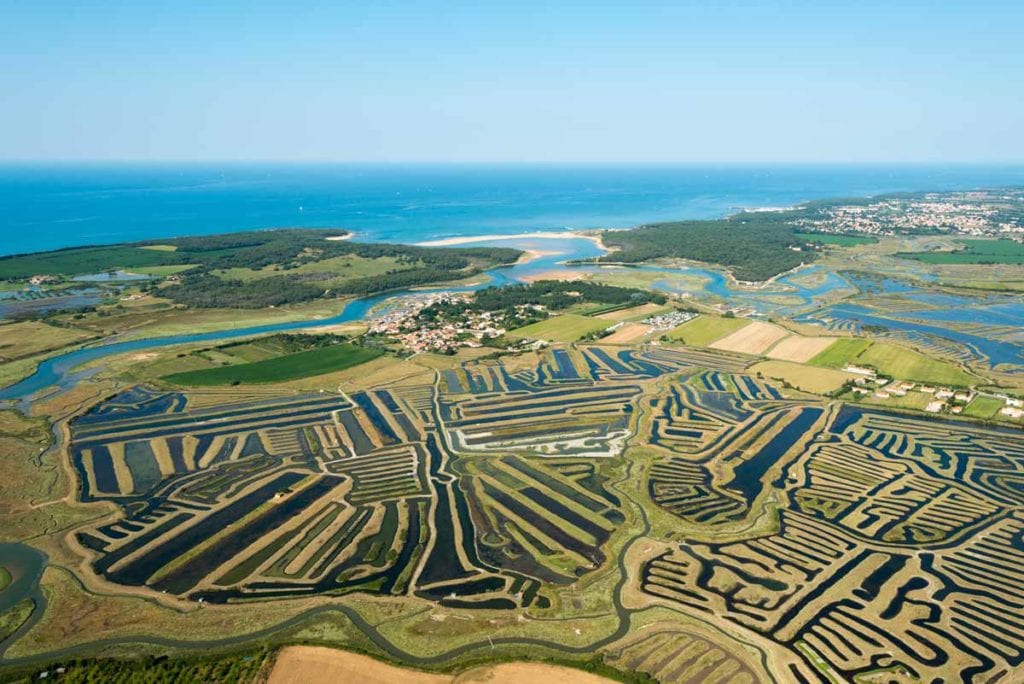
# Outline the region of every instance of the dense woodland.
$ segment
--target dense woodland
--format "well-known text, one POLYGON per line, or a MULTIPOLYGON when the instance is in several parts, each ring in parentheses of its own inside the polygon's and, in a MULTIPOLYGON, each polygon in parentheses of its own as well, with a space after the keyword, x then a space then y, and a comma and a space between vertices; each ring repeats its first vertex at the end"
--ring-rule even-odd
POLYGON ((816 258, 815 252, 804 249, 804 241, 799 238, 788 214, 759 213, 742 213, 725 219, 715 220, 670 222, 646 225, 630 231, 605 231, 601 238, 607 246, 618 248, 615 252, 598 259, 607 262, 636 263, 659 258, 680 258, 721 265, 729 269, 738 280, 763 281, 816 258))
POLYGON ((193 266, 177 278, 180 282, 159 289, 159 294, 189 307, 224 308, 260 308, 308 301, 326 296, 361 295, 457 279, 477 274, 482 268, 514 263, 522 253, 517 249, 481 247, 463 248, 437 248, 331 240, 326 238, 346 236, 345 230, 278 229, 205 236, 186 237, 113 246, 73 248, 43 253, 0 258, 0 279, 22 279, 39 274, 62 276, 144 267, 186 265, 193 266), (333 286, 323 282, 330 274, 296 271, 301 266, 345 255, 368 259, 391 258, 398 267, 381 274, 354 278, 333 286), (267 276, 243 280, 220 276, 216 273, 228 269, 263 269, 273 267, 267 276))

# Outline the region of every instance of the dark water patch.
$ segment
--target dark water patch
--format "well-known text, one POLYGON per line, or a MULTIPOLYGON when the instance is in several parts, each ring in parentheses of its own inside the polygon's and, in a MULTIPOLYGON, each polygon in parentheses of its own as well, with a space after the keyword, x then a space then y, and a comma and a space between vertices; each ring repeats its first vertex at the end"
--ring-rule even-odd
POLYGON ((762 479, 767 471, 798 442, 823 413, 823 408, 805 408, 754 455, 746 459, 734 469, 734 477, 727 487, 742 494, 748 503, 752 503, 763 488, 762 479))
POLYGON ((108 575, 109 568, 120 561, 195 516, 191 513, 182 512, 170 518, 142 534, 135 536, 132 540, 99 558, 93 565, 94 569, 100 574, 106 575, 115 581, 121 582, 118 572, 108 575))
POLYGON ((340 484, 345 479, 324 474, 315 482, 259 516, 184 563, 167 575, 152 584, 155 589, 181 595, 195 585, 226 560, 234 557, 256 542, 270 530, 281 527, 340 484))
POLYGON ((293 472, 285 472, 252 492, 205 517, 202 521, 155 548, 150 550, 110 575, 112 580, 122 584, 142 585, 155 573, 173 560, 183 555, 236 522, 253 510, 269 500, 276 494, 304 479, 304 474, 293 472))
POLYGON ((234 450, 237 443, 237 437, 233 435, 225 438, 215 456, 210 460, 209 464, 213 465, 229 461, 231 455, 234 450))
POLYGON ((502 577, 487 576, 459 583, 425 589, 415 592, 420 596, 433 600, 448 598, 458 598, 500 591, 505 588, 506 582, 502 577))
POLYGON ((124 445, 124 462, 131 474, 133 482, 133 493, 140 494, 148 491, 159 483, 163 478, 156 460, 149 443, 145 441, 134 441, 124 445))
POLYGON ((601 512, 607 507, 606 503, 594 499, 586 493, 551 475, 532 465, 525 460, 517 457, 511 457, 504 461, 515 469, 541 483, 556 492, 594 512, 601 512))
POLYGON ((108 448, 102 445, 96 445, 91 450, 91 456, 93 476, 96 487, 97 493, 114 494, 119 493, 119 487, 113 465, 112 457, 108 448))
POLYGON ((576 513, 563 504, 548 496, 534 487, 528 487, 521 490, 521 493, 562 520, 577 528, 591 534, 600 544, 609 536, 608 532, 591 521, 576 513))
POLYGON ((385 445, 389 445, 397 443, 399 439, 368 394, 364 392, 357 392, 352 395, 352 398, 355 402, 366 414, 383 439, 385 445))
POLYGON ((271 542, 258 551, 231 568, 213 583, 219 586, 229 586, 243 581, 283 548, 286 544, 296 537, 300 530, 296 529, 286 531, 280 534, 271 542))
POLYGON ((11 577, 9 584, 0 593, 0 613, 7 611, 22 601, 33 597, 38 591, 40 578, 47 563, 47 555, 29 546, 18 543, 0 543, 0 566, 7 570, 11 577))
POLYGON ((183 442, 183 438, 179 436, 176 436, 167 438, 166 442, 168 450, 175 473, 184 473, 188 471, 184 458, 183 442))
POLYGON ((518 606, 515 602, 507 598, 492 598, 476 601, 446 598, 440 601, 441 605, 452 608, 475 609, 510 610, 517 608, 518 606))
POLYGON ((364 454, 374 450, 376 447, 366 434, 352 411, 343 411, 336 414, 338 422, 342 425, 352 442, 355 450, 357 454, 364 454))
POLYGON ((497 488, 485 483, 484 489, 488 495, 507 509, 512 513, 528 523, 564 548, 572 551, 592 561, 598 566, 603 562, 603 554, 596 548, 576 538, 551 521, 538 514, 514 497, 497 488))

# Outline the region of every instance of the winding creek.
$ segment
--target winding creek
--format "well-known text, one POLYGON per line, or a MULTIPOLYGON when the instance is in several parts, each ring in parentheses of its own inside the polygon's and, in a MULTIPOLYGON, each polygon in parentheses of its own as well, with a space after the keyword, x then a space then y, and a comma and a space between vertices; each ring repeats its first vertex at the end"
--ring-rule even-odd
MULTIPOLYGON (((47 603, 38 583, 47 560, 43 554, 23 544, 0 544, 0 557, 13 573, 15 581, 0 594, 0 612, 28 598, 36 605, 27 622, 0 645, 0 663, 6 666, 32 666, 129 643, 142 643, 171 648, 202 649, 220 648, 257 642, 302 626, 318 616, 342 614, 380 650, 403 663, 415 666, 437 665, 473 651, 501 645, 534 646, 574 655, 590 653, 627 635, 631 611, 622 604, 622 591, 630 577, 624 560, 630 547, 649 533, 651 527, 645 509, 626 495, 639 512, 643 529, 625 542, 617 560, 618 579, 612 597, 618 626, 605 636, 583 646, 573 646, 545 639, 525 637, 501 637, 470 642, 442 653, 426 656, 405 652, 351 606, 337 603, 315 607, 276 625, 244 635, 211 641, 196 642, 145 635, 98 640, 27 657, 4 658, 5 651, 40 620, 47 603)), ((489 270, 480 282, 465 286, 398 291, 352 300, 334 317, 279 323, 203 333, 116 341, 81 348, 43 360, 32 375, 0 391, 0 401, 14 402, 24 408, 40 391, 65 391, 95 371, 82 371, 81 366, 118 354, 198 342, 210 342, 359 321, 405 296, 443 291, 471 291, 491 285, 500 285, 559 270, 594 271, 598 266, 564 263, 600 255, 603 250, 592 240, 575 237, 549 239, 523 239, 482 242, 478 244, 503 244, 534 250, 539 255, 531 261, 489 270)), ((653 288, 681 295, 678 283, 681 277, 698 278, 702 285, 686 291, 715 296, 749 306, 756 311, 786 313, 818 307, 817 299, 838 290, 857 291, 857 287, 839 275, 815 265, 782 277, 762 289, 742 288, 721 272, 692 267, 674 269, 641 265, 637 269, 665 275, 653 283, 653 288)), ((628 481, 632 467, 630 463, 624 482, 628 481)))

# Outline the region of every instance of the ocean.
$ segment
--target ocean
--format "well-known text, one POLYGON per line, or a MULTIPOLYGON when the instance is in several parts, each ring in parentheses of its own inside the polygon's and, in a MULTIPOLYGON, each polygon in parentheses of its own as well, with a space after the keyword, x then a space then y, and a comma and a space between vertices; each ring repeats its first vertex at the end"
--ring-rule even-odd
POLYGON ((904 191, 958 189, 1024 184, 1024 166, 852 165, 515 165, 195 164, 7 164, 0 165, 0 254, 23 253, 67 247, 273 227, 335 227, 353 230, 361 240, 409 243, 458 236, 519 233, 537 230, 620 228, 658 220, 718 217, 743 208, 791 206, 805 200, 904 191))

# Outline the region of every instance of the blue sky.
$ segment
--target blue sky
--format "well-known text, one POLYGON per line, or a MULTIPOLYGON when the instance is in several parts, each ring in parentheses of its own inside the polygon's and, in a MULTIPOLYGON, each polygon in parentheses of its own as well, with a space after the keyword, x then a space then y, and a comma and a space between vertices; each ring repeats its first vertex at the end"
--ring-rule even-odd
POLYGON ((366 161, 572 161, 727 162, 760 161, 1024 161, 1024 2, 827 1, 521 2, 195 2, 0 0, 0 159, 260 159, 366 161))

